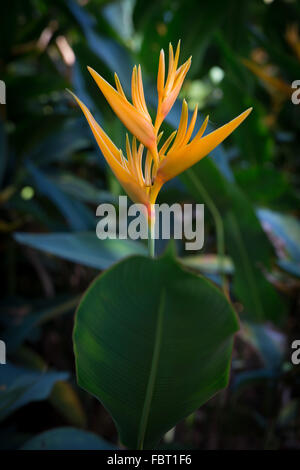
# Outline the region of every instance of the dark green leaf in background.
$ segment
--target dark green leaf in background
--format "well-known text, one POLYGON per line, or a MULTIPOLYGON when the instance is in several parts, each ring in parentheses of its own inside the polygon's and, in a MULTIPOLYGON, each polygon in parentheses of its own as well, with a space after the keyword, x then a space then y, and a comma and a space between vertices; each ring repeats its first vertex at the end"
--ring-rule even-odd
POLYGON ((35 184, 39 192, 50 199, 55 204, 62 214, 72 230, 77 231, 82 231, 87 230, 93 226, 94 219, 90 211, 79 201, 73 200, 66 194, 41 171, 32 163, 28 161, 26 166, 30 174, 33 178, 35 184))
POLYGON ((62 427, 49 430, 37 435, 28 441, 22 446, 21 450, 111 450, 116 449, 116 447, 93 433, 70 427, 62 427))
POLYGON ((0 420, 2 420, 21 407, 22 407, 31 402, 45 400, 50 394, 54 385, 58 381, 65 380, 68 378, 69 374, 65 372, 59 372, 55 371, 47 372, 37 372, 36 370, 19 367, 11 364, 7 364, 1 367, 0 384, 0 420))
POLYGON ((10 352, 17 350, 21 345, 28 337, 33 329, 39 325, 59 315, 70 311, 75 308, 79 299, 76 297, 62 300, 54 302, 55 304, 44 309, 25 315, 22 319, 18 319, 17 324, 14 324, 7 328, 2 336, 2 338, 5 342, 7 346, 7 351, 10 352))
POLYGON ((81 264, 101 270, 109 267, 115 262, 127 256, 135 254, 146 254, 147 250, 146 246, 131 240, 113 239, 99 240, 94 232, 76 233, 63 233, 37 234, 23 233, 19 232, 14 235, 18 242, 69 260, 81 264))

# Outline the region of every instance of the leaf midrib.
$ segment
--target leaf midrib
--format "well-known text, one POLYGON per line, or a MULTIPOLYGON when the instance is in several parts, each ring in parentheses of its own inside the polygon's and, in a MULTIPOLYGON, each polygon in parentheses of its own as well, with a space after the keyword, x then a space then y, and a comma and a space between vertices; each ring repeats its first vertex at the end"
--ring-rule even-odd
POLYGON ((144 441, 150 412, 155 382, 156 380, 160 352, 161 348, 161 344, 163 325, 163 314, 165 298, 165 292, 166 291, 162 290, 159 301, 157 318, 156 327, 152 357, 149 377, 146 390, 139 428, 137 444, 138 444, 138 449, 142 450, 144 446, 144 441))

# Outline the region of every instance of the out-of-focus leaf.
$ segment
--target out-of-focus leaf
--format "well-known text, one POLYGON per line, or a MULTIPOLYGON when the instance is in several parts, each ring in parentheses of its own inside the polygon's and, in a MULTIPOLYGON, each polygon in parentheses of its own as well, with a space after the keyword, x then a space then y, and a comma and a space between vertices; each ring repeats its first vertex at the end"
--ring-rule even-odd
POLYGON ((8 352, 15 351, 29 335, 33 328, 57 316, 65 313, 75 308, 79 300, 79 296, 74 298, 57 302, 53 306, 46 309, 23 316, 21 321, 19 321, 17 325, 13 325, 7 329, 5 331, 2 336, 6 343, 8 352))
MULTIPOLYGON (((76 93, 90 110, 94 110, 94 103, 86 89, 85 82, 82 73, 79 61, 78 60, 79 53, 77 53, 77 59, 74 65, 74 69, 73 73, 72 82, 74 89, 76 93)), ((96 117, 99 118, 99 115, 96 117)), ((97 112, 99 113, 98 109, 97 112)))
POLYGON ((277 263, 280 268, 292 275, 300 278, 300 265, 299 261, 297 264, 296 262, 282 259, 277 261, 277 263))
POLYGON ((103 61, 111 70, 116 72, 122 81, 122 86, 125 92, 130 93, 130 80, 132 69, 132 61, 126 50, 113 40, 100 36, 89 29, 86 34, 87 40, 89 44, 92 51, 103 60, 103 61))
POLYGON ((99 204, 103 202, 109 202, 113 203, 116 202, 116 198, 108 191, 99 189, 87 181, 75 176, 71 173, 67 173, 65 172, 48 178, 55 183, 63 192, 68 194, 78 199, 88 203, 99 204))
POLYGON ((239 169, 235 172, 236 181, 241 188, 253 203, 257 205, 276 207, 286 206, 287 207, 292 204, 296 205, 299 201, 293 193, 290 182, 287 177, 283 172, 271 167, 253 166, 247 168, 239 169))
POLYGON ((83 120, 79 118, 77 119, 68 119, 62 124, 60 130, 57 130, 42 140, 27 154, 36 165, 44 165, 54 161, 62 161, 66 159, 69 159, 72 154, 90 145, 91 139, 87 127, 83 125, 83 120))
POLYGON ((300 223, 295 217, 266 209, 258 209, 257 214, 259 218, 263 224, 267 224, 272 231, 283 243, 288 255, 293 259, 300 262, 300 223))
POLYGON ((112 2, 105 6, 102 11, 105 18, 111 25, 114 28, 115 32, 125 40, 131 38, 134 33, 133 28, 132 16, 133 8, 135 5, 135 0, 122 0, 124 1, 112 2))
MULTIPOLYGON (((51 393, 49 397, 49 401, 55 409, 59 411, 61 415, 65 418, 70 425, 78 427, 85 427, 86 423, 86 416, 78 395, 73 387, 69 382, 63 381, 57 381, 54 385, 51 393)), ((41 356, 32 349, 26 346, 20 347, 14 356, 18 362, 23 366, 41 371, 46 371, 48 368, 47 364, 41 356)))
POLYGON ((208 254, 206 255, 196 255, 188 256, 181 258, 181 262, 186 266, 197 270, 201 272, 207 273, 211 273, 213 274, 223 272, 227 274, 232 274, 234 271, 234 266, 230 257, 224 257, 221 262, 218 255, 212 254, 208 254))
POLYGON ((65 194, 52 182, 48 178, 44 173, 28 161, 26 165, 27 168, 34 180, 35 185, 40 193, 48 197, 57 207, 61 212, 72 229, 76 231, 83 231, 91 228, 91 215, 89 210, 81 203, 70 198, 65 194))
POLYGON ((65 381, 58 381, 54 386, 50 397, 50 401, 53 406, 58 410, 71 425, 78 427, 85 427, 86 423, 86 417, 82 406, 77 394, 71 384, 65 381))
POLYGON ((295 276, 300 277, 300 223, 295 217, 265 209, 258 209, 257 214, 265 228, 265 229, 273 239, 277 253, 279 257, 277 264, 284 270, 295 276))
POLYGON ((12 365, 13 364, 7 364, 1 369, 0 384, 0 420, 4 419, 18 409, 31 402, 37 401, 41 401, 47 398, 50 394, 54 385, 57 381, 66 380, 68 377, 68 373, 62 372, 37 372, 36 370, 28 369, 12 365))
POLYGON ((61 129, 67 127, 66 121, 66 117, 57 111, 52 113, 41 118, 40 114, 30 114, 30 119, 20 121, 18 126, 15 131, 14 137, 16 146, 17 153, 26 156, 32 156, 37 159, 45 153, 45 162, 48 156, 47 149, 43 144, 44 140, 50 141, 55 135, 60 133, 61 129), (32 132, 32 129, 38 129, 38 132, 32 132), (43 153, 39 155, 39 149, 41 149, 43 153))
POLYGON ((100 35, 95 32, 95 23, 94 18, 90 16, 88 12, 83 9, 72 0, 68 0, 67 3, 69 9, 77 23, 79 24, 83 31, 90 48, 96 56, 100 57, 109 69, 117 73, 122 80, 122 85, 125 92, 130 92, 130 82, 132 63, 131 59, 126 49, 112 39, 100 35))
POLYGON ((285 352, 286 340, 283 334, 267 325, 260 325, 248 323, 245 323, 241 332, 244 338, 252 344, 257 349, 263 360, 267 369, 278 369, 282 364, 285 352))
POLYGON ((240 372, 234 379, 231 386, 232 389, 235 394, 240 394, 245 388, 274 380, 276 380, 280 374, 278 371, 270 369, 262 368, 263 369, 258 369, 240 372))
POLYGON ((296 428, 296 422, 299 415, 299 402, 297 399, 293 399, 290 401, 281 408, 279 415, 277 419, 277 425, 280 427, 284 427, 289 426, 294 423, 294 424, 296 428))
POLYGON ((30 347, 26 345, 21 345, 23 346, 19 347, 17 351, 14 351, 14 358, 20 366, 45 372, 48 368, 47 364, 46 363, 42 357, 35 350, 30 347))
POLYGON ((65 225, 63 221, 59 221, 51 215, 49 213, 43 206, 42 203, 35 198, 28 200, 23 199, 20 194, 14 194, 12 198, 8 202, 6 206, 9 209, 16 210, 20 212, 26 220, 34 220, 42 223, 44 227, 51 231, 57 232, 65 230, 65 225))
POLYGON ((80 264, 102 270, 107 268, 124 257, 135 254, 147 254, 147 250, 146 246, 134 241, 130 240, 113 239, 99 240, 94 232, 78 233, 71 233, 33 234, 19 232, 14 234, 15 239, 20 243, 25 244, 34 248, 44 251, 80 264))
POLYGON ((85 431, 70 427, 62 427, 60 428, 55 428, 44 432, 32 438, 23 445, 20 450, 113 450, 117 448, 95 434, 85 431))

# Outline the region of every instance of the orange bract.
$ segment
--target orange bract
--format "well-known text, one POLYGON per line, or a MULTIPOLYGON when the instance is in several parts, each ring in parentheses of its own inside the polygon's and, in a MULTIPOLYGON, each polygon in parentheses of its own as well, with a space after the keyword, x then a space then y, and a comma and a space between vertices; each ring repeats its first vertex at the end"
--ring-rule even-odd
POLYGON ((157 81, 158 103, 155 123, 153 123, 146 104, 140 66, 133 68, 131 86, 132 104, 127 99, 117 75, 115 74, 116 90, 112 86, 90 67, 88 69, 105 97, 116 114, 133 136, 131 144, 128 135, 126 135, 126 158, 121 150, 117 148, 95 120, 86 106, 72 93, 83 112, 89 124, 95 138, 107 162, 125 190, 133 201, 146 205, 149 217, 151 217, 151 205, 155 203, 159 190, 164 183, 190 167, 209 153, 237 128, 253 109, 250 108, 225 125, 203 137, 208 120, 207 116, 195 137, 191 140, 197 117, 197 106, 188 124, 188 106, 184 99, 180 122, 178 130, 173 132, 158 149, 163 132, 159 133, 160 126, 172 107, 179 94, 182 84, 191 64, 191 58, 178 68, 180 45, 179 41, 175 55, 171 43, 169 47, 169 58, 167 79, 165 76, 165 65, 164 50, 160 52, 157 81), (147 152, 144 160, 143 155, 145 147, 147 152))

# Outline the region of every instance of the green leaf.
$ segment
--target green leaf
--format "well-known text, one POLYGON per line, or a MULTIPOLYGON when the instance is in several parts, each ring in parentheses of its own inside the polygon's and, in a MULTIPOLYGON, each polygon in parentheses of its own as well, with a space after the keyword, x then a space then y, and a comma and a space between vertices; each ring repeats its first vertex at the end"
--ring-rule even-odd
POLYGON ((162 258, 153 260, 145 257, 136 256, 118 263, 95 280, 86 293, 77 310, 74 333, 74 343, 78 384, 99 399, 109 411, 116 423, 122 443, 130 448, 150 448, 157 444, 163 434, 209 399, 218 391, 227 385, 232 351, 233 334, 238 330, 238 323, 234 311, 221 292, 207 280, 191 272, 186 271, 169 253, 162 258))
POLYGON ((4 419, 19 408, 31 402, 44 400, 49 396, 55 383, 68 378, 68 373, 62 372, 38 372, 35 370, 18 367, 11 364, 7 364, 1 368, 0 387, 0 421, 4 419))
POLYGON ((32 438, 23 445, 20 450, 112 450, 117 448, 95 434, 85 431, 70 427, 62 427, 60 428, 55 428, 44 432, 32 438))
POLYGON ((129 240, 113 239, 99 240, 93 232, 75 233, 34 234, 18 232, 13 235, 18 242, 29 246, 55 255, 74 262, 98 269, 105 269, 111 266, 114 262, 118 261, 124 257, 134 254, 147 254, 147 248, 140 243, 129 240))

